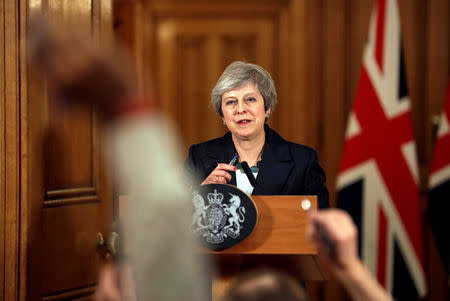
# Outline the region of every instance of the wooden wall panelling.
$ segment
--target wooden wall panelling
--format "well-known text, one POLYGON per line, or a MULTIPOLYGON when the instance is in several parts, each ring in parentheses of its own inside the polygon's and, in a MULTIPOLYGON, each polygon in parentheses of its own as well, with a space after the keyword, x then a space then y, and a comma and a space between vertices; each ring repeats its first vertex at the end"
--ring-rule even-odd
POLYGON ((4 59, 5 55, 4 54, 6 45, 5 40, 5 32, 4 21, 5 17, 4 0, 0 2, 0 59, 0 91, 3 91, 0 94, 0 128, 1 126, 0 135, 0 229, 2 229, 0 232, 0 300, 5 301, 5 287, 6 283, 5 276, 5 263, 4 259, 5 255, 6 239, 6 231, 4 230, 6 226, 5 221, 5 206, 6 202, 5 193, 5 165, 6 161, 5 148, 5 119, 4 121, 5 113, 5 100, 6 96, 4 92, 6 84, 6 77, 4 73, 6 63, 4 59))
MULTIPOLYGON (((19 59, 20 65, 20 98, 18 101, 20 104, 20 118, 19 123, 21 127, 20 133, 18 138, 20 142, 20 187, 19 196, 20 200, 19 204, 20 208, 20 218, 18 221, 20 224, 19 257, 18 255, 19 263, 17 266, 17 270, 19 274, 18 284, 15 288, 15 290, 18 294, 14 300, 26 300, 26 293, 28 274, 28 264, 29 264, 27 252, 28 252, 27 244, 28 244, 27 238, 29 233, 28 228, 29 223, 28 190, 28 177, 25 176, 28 170, 29 164, 27 157, 28 152, 27 150, 29 145, 28 140, 28 132, 23 130, 23 126, 26 125, 27 115, 27 90, 28 81, 26 60, 25 41, 22 41, 20 49, 22 54, 19 59)), ((26 4, 26 0, 18 0, 19 5, 18 14, 20 18, 18 25, 21 33, 25 32, 26 28, 26 20, 23 16, 32 11, 33 7, 32 4, 29 9, 26 4)))
MULTIPOLYGON (((45 110, 43 104, 45 99, 46 91, 40 87, 37 81, 29 80, 28 70, 25 67, 21 69, 21 129, 21 205, 20 263, 20 281, 19 298, 21 301, 30 300, 39 300, 40 276, 40 269, 39 258, 41 254, 39 248, 32 248, 39 245, 41 232, 40 214, 41 198, 44 194, 43 177, 43 156, 42 147, 44 132, 43 122, 45 110), (29 114, 33 118, 28 118, 29 114), (31 95, 30 99, 27 95, 31 95), (29 112, 33 112, 32 116, 29 112)), ((21 0, 20 4, 21 8, 20 14, 21 18, 20 25, 22 32, 25 32, 27 21, 26 15, 41 12, 42 2, 38 1, 31 2, 29 8, 26 0, 21 0)), ((25 62, 25 58, 21 58, 21 63, 25 62)), ((26 44, 24 44, 25 50, 26 52, 26 44)), ((38 75, 32 74, 30 77, 38 75)))
MULTIPOLYGON (((275 128, 282 135, 287 139, 292 139, 293 133, 289 131, 289 124, 294 113, 298 119, 303 120, 302 112, 295 112, 293 108, 289 108, 289 102, 286 102, 287 97, 297 98, 301 98, 301 94, 291 93, 287 94, 286 87, 295 87, 302 86, 302 83, 296 82, 294 86, 291 83, 300 80, 288 76, 289 72, 289 66, 294 66, 299 67, 295 60, 289 61, 290 53, 295 50, 292 48, 300 43, 291 43, 292 40, 289 40, 291 24, 296 21, 289 18, 290 12, 288 5, 292 5, 292 1, 287 5, 281 6, 277 14, 273 17, 275 26, 274 30, 275 36, 273 43, 273 59, 275 74, 272 75, 277 93, 277 105, 272 113, 272 118, 268 120, 269 125, 275 128)), ((296 133, 301 136, 304 126, 299 126, 296 133)), ((296 48, 300 55, 303 49, 296 48)), ((295 102, 290 103, 294 104, 295 102)))
POLYGON ((442 0, 429 1, 423 7, 427 14, 428 25, 426 28, 427 39, 425 42, 426 47, 425 52, 425 59, 428 69, 424 82, 425 94, 424 100, 426 100, 428 107, 424 108, 427 115, 424 129, 427 133, 426 138, 423 142, 426 147, 424 154, 426 159, 427 166, 429 166, 433 151, 435 137, 433 131, 432 116, 441 114, 444 104, 446 96, 448 82, 450 73, 449 69, 450 63, 449 52, 450 54, 450 24, 449 20, 450 14, 450 5, 448 1, 442 0))
POLYGON ((113 36, 121 47, 123 47, 130 58, 131 62, 136 72, 137 85, 140 90, 153 90, 153 80, 155 80, 154 73, 155 66, 148 66, 148 62, 144 59, 153 55, 154 49, 150 47, 143 49, 146 44, 153 45, 153 35, 151 21, 149 20, 144 21, 145 12, 142 3, 138 1, 117 0, 113 2, 112 10, 114 15, 113 36), (152 75, 151 79, 148 75, 152 75), (149 43, 144 43, 145 40, 149 43))
POLYGON ((208 107, 201 101, 209 96, 205 93, 206 79, 203 75, 205 70, 210 69, 206 67, 204 58, 207 57, 207 48, 208 40, 206 36, 199 36, 191 37, 180 35, 175 40, 176 46, 175 62, 177 63, 176 72, 176 86, 180 87, 173 92, 177 93, 174 95, 177 100, 175 104, 175 112, 176 120, 182 124, 181 135, 184 137, 194 137, 203 130, 202 128, 208 129, 196 120, 200 115, 206 122, 208 113, 201 109, 208 107))
POLYGON ((17 1, 0 1, 0 49, 1 58, 0 63, 1 98, 0 119, 1 128, 0 141, 0 174, 1 178, 0 191, 0 232, 0 250, 0 277, 1 285, 0 300, 12 300, 17 299, 18 276, 19 238, 19 171, 20 167, 19 160, 19 104, 18 100, 20 83, 18 77, 18 56, 19 50, 17 1))
POLYGON ((322 87, 323 81, 323 56, 324 48, 322 35, 324 31, 323 22, 323 1, 319 0, 317 1, 306 1, 305 6, 305 18, 304 23, 308 24, 305 28, 305 89, 304 91, 305 103, 307 103, 307 114, 305 114, 305 127, 307 127, 306 136, 306 144, 314 148, 318 151, 319 159, 323 159, 323 141, 322 132, 323 122, 321 122, 322 95, 323 91, 322 87))
MULTIPOLYGON (((322 163, 327 172, 327 176, 329 185, 330 195, 334 196, 337 171, 338 171, 340 157, 344 143, 344 135, 347 117, 347 112, 344 112, 346 97, 345 83, 347 79, 346 59, 347 43, 346 18, 348 18, 346 6, 348 2, 341 0, 329 2, 324 6, 324 36, 323 75, 324 85, 322 86, 324 102, 323 105, 323 114, 321 122, 323 122, 323 132, 324 138, 322 163)), ((330 204, 334 206, 334 199, 332 196, 330 204)))
POLYGON ((150 18, 146 15, 149 11, 141 1, 136 1, 136 5, 133 5, 135 18, 134 19, 134 32, 132 35, 136 36, 134 48, 135 47, 134 55, 136 64, 136 68, 140 87, 143 91, 149 91, 155 95, 155 97, 159 97, 157 89, 158 84, 157 71, 157 65, 156 56, 157 52, 155 48, 156 42, 156 29, 155 18, 150 18))
POLYGON ((308 144, 307 137, 307 133, 315 129, 307 121, 307 117, 311 106, 305 94, 305 67, 306 51, 309 46, 306 42, 305 35, 305 27, 307 26, 305 20, 307 13, 305 9, 306 2, 298 0, 294 0, 280 6, 277 16, 278 27, 276 33, 278 38, 274 44, 276 48, 274 62, 278 71, 278 78, 275 78, 275 83, 277 90, 279 103, 276 112, 277 121, 276 128, 284 138, 299 143, 308 144))
MULTIPOLYGON (((212 14, 208 14, 203 7, 189 8, 189 13, 182 9, 161 5, 148 6, 147 16, 155 16, 153 23, 156 34, 155 48, 157 49, 155 61, 158 71, 158 89, 163 101, 163 109, 176 123, 186 145, 217 137, 225 132, 225 128, 208 103, 210 99, 209 93, 223 70, 231 61, 239 59, 259 63, 272 72, 277 77, 277 72, 273 71, 274 65, 274 35, 276 28, 276 22, 271 19, 273 13, 260 16, 253 20, 247 20, 245 11, 238 14, 233 14, 233 18, 219 17, 215 16, 227 14, 217 8, 212 14)), ((210 12, 211 7, 205 9, 210 12)))
POLYGON ((358 84, 362 63, 363 53, 367 42, 370 17, 372 13, 374 2, 373 0, 365 1, 351 0, 348 6, 349 17, 347 19, 348 40, 347 63, 348 72, 346 90, 345 112, 349 113, 352 107, 358 84))
POLYGON ((9 298, 17 298, 17 292, 18 272, 17 267, 18 263, 19 219, 19 171, 20 167, 19 148, 19 102, 18 102, 20 90, 19 73, 19 47, 20 41, 18 37, 18 16, 17 1, 8 1, 5 4, 6 11, 11 14, 5 23, 5 27, 7 35, 7 39, 11 44, 6 48, 5 55, 5 59, 7 63, 5 75, 8 79, 8 83, 5 88, 6 96, 5 127, 5 150, 6 158, 5 162, 6 174, 6 182, 5 191, 6 207, 5 205, 6 216, 5 220, 6 224, 5 228, 7 235, 5 254, 5 278, 8 277, 8 284, 5 288, 5 300, 9 298))
MULTIPOLYGON (((139 69, 145 64, 141 74, 155 73, 154 81, 159 88, 165 108, 178 123, 178 128, 184 129, 184 120, 192 120, 186 117, 182 120, 177 117, 173 117, 176 111, 185 111, 177 105, 177 109, 167 102, 166 95, 174 92, 168 91, 161 83, 165 76, 173 76, 173 71, 164 70, 173 63, 160 60, 159 53, 163 53, 168 57, 164 51, 153 51, 174 42, 161 40, 157 38, 161 31, 160 23, 167 23, 169 19, 197 20, 201 22, 209 18, 214 21, 245 18, 247 22, 265 19, 271 30, 272 34, 239 36, 234 32, 225 32, 223 37, 212 34, 207 36, 203 51, 207 49, 205 58, 206 64, 205 76, 208 87, 204 88, 207 98, 199 100, 205 103, 209 103, 209 92, 220 74, 228 63, 234 60, 244 58, 248 61, 253 62, 261 60, 266 56, 273 66, 271 72, 274 78, 279 94, 280 105, 276 109, 270 124, 280 131, 286 138, 305 143, 305 132, 310 130, 306 124, 305 118, 308 114, 305 108, 309 108, 304 99, 303 89, 304 83, 304 57, 302 53, 304 47, 302 35, 303 31, 299 27, 303 26, 302 17, 303 11, 303 1, 295 0, 291 1, 259 1, 257 6, 251 1, 238 4, 234 2, 228 3, 208 3, 201 1, 192 1, 188 4, 180 1, 138 1, 133 10, 129 8, 123 9, 127 4, 123 1, 116 2, 116 16, 120 23, 131 18, 131 14, 136 16, 133 26, 128 25, 128 34, 134 38, 127 37, 125 27, 118 29, 118 34, 122 41, 129 44, 127 48, 134 49, 137 64, 139 69), (271 41, 264 41, 264 37, 270 37, 271 41), (145 8, 141 10, 137 10, 138 5, 145 8), (252 16, 251 21, 247 16, 252 16)), ((214 126, 203 127, 204 137, 212 138, 223 133, 225 129, 215 115, 209 113, 201 117, 214 126)), ((196 112, 203 112, 203 108, 195 107, 196 112)), ((193 139, 186 138, 184 133, 185 142, 193 139)), ((201 137, 196 137, 197 141, 201 141, 201 137)))
MULTIPOLYGON (((424 80, 424 111, 422 112, 424 125, 421 129, 424 133, 423 148, 424 164, 426 173, 423 179, 422 183, 426 184, 428 180, 428 173, 433 153, 437 127, 432 125, 433 116, 439 116, 443 109, 450 76, 450 3, 445 0, 435 0, 433 1, 427 1, 424 5, 424 10, 427 14, 426 39, 424 44, 426 48, 425 51, 424 61, 427 67, 427 71, 424 80)), ((450 295, 447 274, 440 259, 438 251, 429 224, 425 224, 425 270, 427 276, 430 300, 450 300, 450 295)), ((428 216, 424 214, 424 220, 428 222, 428 216)))

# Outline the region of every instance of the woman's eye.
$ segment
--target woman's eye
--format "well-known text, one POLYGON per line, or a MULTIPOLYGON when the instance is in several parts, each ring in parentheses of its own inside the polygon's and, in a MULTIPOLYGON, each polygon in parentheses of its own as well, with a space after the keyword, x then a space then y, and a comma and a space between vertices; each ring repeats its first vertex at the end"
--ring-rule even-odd
POLYGON ((237 101, 233 100, 227 100, 225 103, 225 105, 231 105, 235 103, 237 101))
POLYGON ((246 101, 252 102, 256 101, 256 98, 252 97, 250 97, 246 99, 248 100, 246 101))

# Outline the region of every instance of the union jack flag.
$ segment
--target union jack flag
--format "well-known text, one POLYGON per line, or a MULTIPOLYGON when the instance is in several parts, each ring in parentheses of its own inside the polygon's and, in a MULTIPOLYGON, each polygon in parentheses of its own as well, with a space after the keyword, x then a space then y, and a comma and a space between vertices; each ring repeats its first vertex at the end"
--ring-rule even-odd
POLYGON ((450 249, 450 234, 448 218, 450 207, 450 121, 450 80, 449 82, 446 103, 440 119, 440 125, 438 129, 434 155, 431 165, 430 171, 429 188, 429 207, 428 211, 432 227, 440 253, 448 274, 449 273, 450 249))
POLYGON ((360 254, 364 262, 385 288, 398 300, 411 300, 426 295, 426 283, 423 268, 423 244, 421 216, 419 197, 419 179, 415 145, 412 131, 410 105, 407 89, 402 47, 398 7, 395 0, 379 0, 375 5, 370 24, 368 40, 364 54, 358 88, 347 128, 345 145, 337 181, 338 195, 338 207, 345 209, 351 214, 359 229, 360 254))

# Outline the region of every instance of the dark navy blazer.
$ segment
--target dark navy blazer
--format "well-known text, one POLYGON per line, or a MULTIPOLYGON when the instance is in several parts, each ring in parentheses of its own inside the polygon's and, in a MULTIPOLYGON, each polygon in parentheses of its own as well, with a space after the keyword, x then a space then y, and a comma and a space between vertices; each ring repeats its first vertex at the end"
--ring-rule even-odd
MULTIPOLYGON (((284 139, 266 124, 265 127, 266 139, 257 177, 257 184, 254 188, 253 195, 317 195, 319 208, 329 208, 329 195, 326 186, 326 178, 323 170, 318 162, 316 151, 309 147, 291 142, 284 139)), ((191 174, 196 176, 199 180, 194 183, 198 185, 216 168, 218 163, 229 163, 236 153, 236 152, 230 131, 222 137, 211 140, 198 144, 192 145, 189 150, 189 154, 185 164, 185 169, 191 174)), ((235 172, 228 172, 233 176, 229 184, 236 185, 236 181, 235 172)))

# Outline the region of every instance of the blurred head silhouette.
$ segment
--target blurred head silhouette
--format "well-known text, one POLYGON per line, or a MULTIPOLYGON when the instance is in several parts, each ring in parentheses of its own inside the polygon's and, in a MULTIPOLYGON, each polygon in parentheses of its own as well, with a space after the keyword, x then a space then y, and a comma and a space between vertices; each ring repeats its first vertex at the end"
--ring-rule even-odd
POLYGON ((257 269, 243 274, 237 278, 232 284, 223 301, 271 301, 275 300, 292 301, 307 301, 308 299, 305 290, 296 279, 286 273, 272 269, 265 268, 263 269, 257 269))

